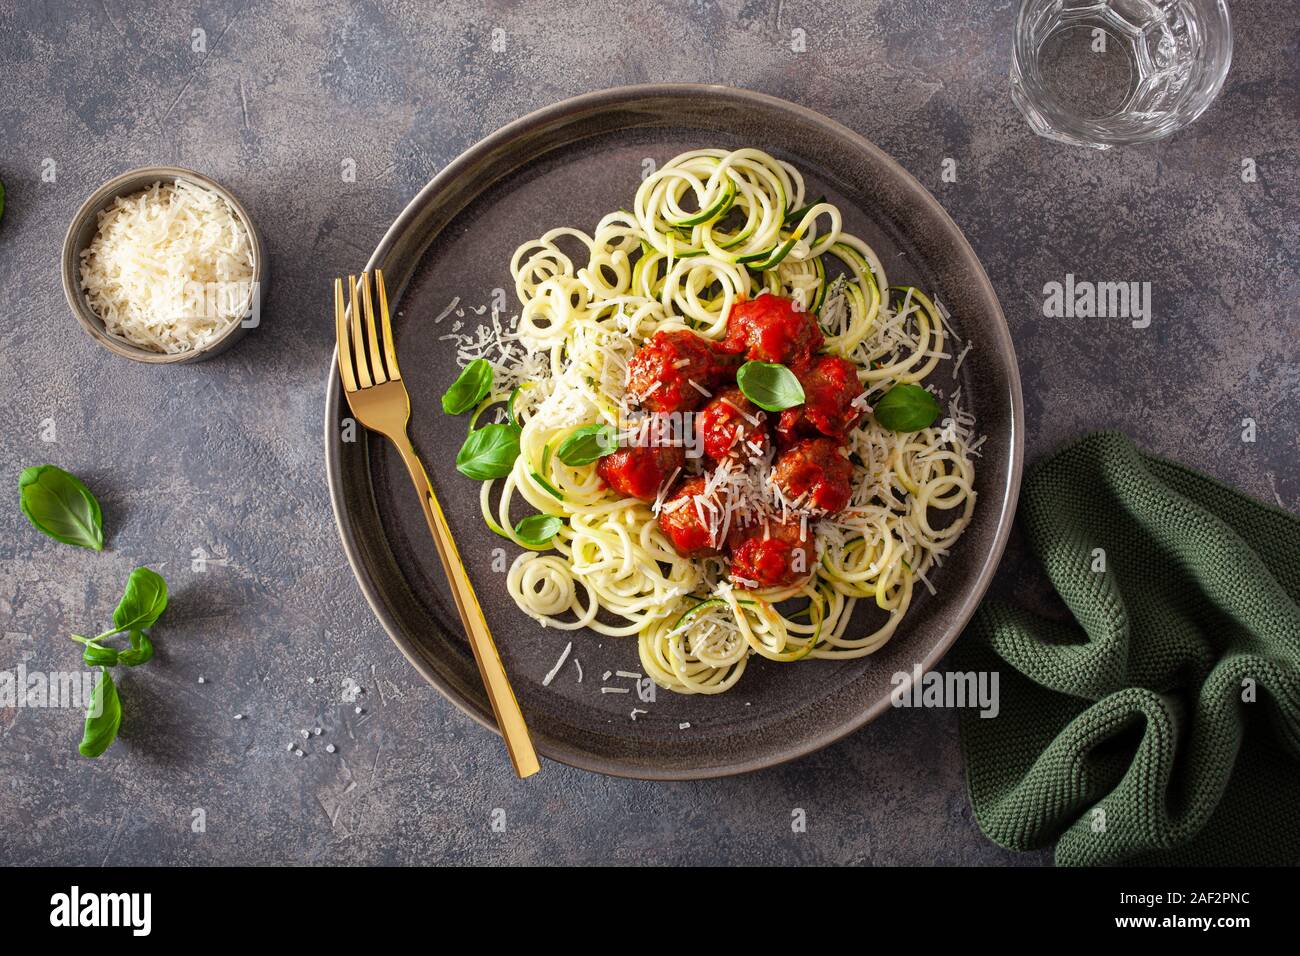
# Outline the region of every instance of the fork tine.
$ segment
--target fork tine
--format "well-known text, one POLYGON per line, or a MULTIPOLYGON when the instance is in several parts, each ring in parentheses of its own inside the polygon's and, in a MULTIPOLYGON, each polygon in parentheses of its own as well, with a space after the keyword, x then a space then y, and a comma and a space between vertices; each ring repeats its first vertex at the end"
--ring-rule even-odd
POLYGON ((348 339, 348 330, 345 309, 342 279, 336 278, 334 287, 338 367, 345 392, 353 392, 357 390, 357 384, 353 369, 351 350, 348 339))
POLYGON ((376 284, 379 301, 384 355, 390 377, 399 381, 401 377, 396 358, 394 343, 390 320, 390 316, 382 270, 376 269, 376 284))
POLYGON ((369 351, 371 373, 376 384, 381 384, 388 381, 380 351, 371 292, 370 276, 368 271, 362 273, 362 296, 367 332, 367 339, 369 351))
POLYGON ((367 388, 373 385, 366 360, 364 340, 362 332, 358 293, 357 279, 355 275, 349 275, 350 298, 351 312, 352 352, 356 365, 356 372, 360 388, 367 388))

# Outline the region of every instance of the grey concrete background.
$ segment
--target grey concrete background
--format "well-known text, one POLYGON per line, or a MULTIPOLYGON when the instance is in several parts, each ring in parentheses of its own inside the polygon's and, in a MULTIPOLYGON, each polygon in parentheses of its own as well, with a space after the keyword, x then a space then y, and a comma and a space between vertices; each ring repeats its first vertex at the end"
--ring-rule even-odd
MULTIPOLYGON (((0 709, 0 864, 507 863, 1045 863, 1049 855, 1007 853, 982 838, 969 815, 952 713, 900 711, 810 759, 740 778, 694 784, 650 784, 599 778, 552 764, 526 785, 513 780, 499 743, 420 682, 372 619, 340 553, 323 478, 322 401, 331 346, 328 279, 358 267, 408 198, 461 149, 524 112, 583 91, 639 81, 721 81, 790 98, 852 126, 888 151, 938 196, 974 244, 1003 300, 1024 374, 1029 461, 1089 427, 1122 426, 1145 447, 1201 468, 1260 497, 1297 508, 1297 104, 1295 4, 1237 3, 1235 63, 1221 98, 1197 124, 1161 144, 1100 154, 1035 138, 1007 98, 1012 0, 803 2, 254 4, 5 3, 0 3, 0 174, 9 192, 0 234, 0 396, 8 408, 0 483, 13 490, 21 467, 50 460, 83 476, 103 502, 110 548, 98 555, 59 545, 31 531, 12 497, 0 517, 0 669, 71 670, 80 658, 66 634, 103 628, 130 568, 147 562, 169 578, 174 599, 157 631, 158 660, 121 678, 126 714, 120 741, 96 762, 76 754, 82 716, 70 710, 0 709), (202 169, 235 191, 251 209, 269 246, 273 281, 263 325, 223 358, 188 368, 146 368, 112 357, 81 332, 64 305, 56 267, 61 238, 76 205, 110 175, 151 162, 202 169), (1145 331, 1120 320, 1044 319, 1041 289, 1069 272, 1098 281, 1151 281, 1156 316, 1145 331), (301 760, 285 750, 301 728, 323 727, 301 760), (365 686, 362 715, 339 699, 347 677, 365 686), (215 558, 204 574, 189 570, 195 547, 215 558), (957 182, 940 181, 943 158, 957 160, 957 182), (791 832, 792 809, 807 811, 807 833, 791 832), (1245 417, 1259 423, 1256 443, 1240 440, 1245 417), (790 51, 793 29, 806 31, 807 52, 790 51), (356 159, 356 182, 341 181, 343 159, 356 159), (1241 181, 1245 157, 1257 163, 1257 182, 1241 181), (205 30, 206 53, 191 50, 193 30, 205 30), (490 828, 494 808, 505 810, 505 833, 490 828), (505 30, 505 50, 491 50, 492 30, 505 30)), ((995 587, 1019 593, 1041 587, 1015 545, 995 587)))

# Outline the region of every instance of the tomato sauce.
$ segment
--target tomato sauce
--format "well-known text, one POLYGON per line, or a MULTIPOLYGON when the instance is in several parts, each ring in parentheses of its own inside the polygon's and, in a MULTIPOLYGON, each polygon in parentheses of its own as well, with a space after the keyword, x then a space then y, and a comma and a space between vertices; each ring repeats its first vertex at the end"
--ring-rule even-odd
POLYGON ((602 480, 615 492, 625 497, 631 497, 646 501, 653 501, 657 497, 660 486, 685 464, 685 452, 680 446, 634 446, 620 449, 599 459, 597 471, 602 480))
POLYGON ((783 364, 797 370, 808 364, 824 343, 824 337, 813 315, 806 311, 797 309, 791 300, 770 294, 762 294, 754 299, 733 305, 728 316, 727 334, 720 347, 723 352, 734 354, 744 353, 747 360, 783 364))

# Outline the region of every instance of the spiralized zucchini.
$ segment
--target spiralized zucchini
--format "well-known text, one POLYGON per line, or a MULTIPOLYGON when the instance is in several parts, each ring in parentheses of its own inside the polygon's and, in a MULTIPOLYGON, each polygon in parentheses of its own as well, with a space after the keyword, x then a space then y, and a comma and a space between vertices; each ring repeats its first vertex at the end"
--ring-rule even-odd
POLYGON ((839 209, 807 195, 796 168, 756 149, 700 149, 681 154, 643 180, 630 209, 606 214, 590 235, 574 228, 555 228, 516 249, 510 268, 521 309, 514 326, 500 336, 507 367, 475 415, 497 406, 521 425, 520 455, 508 477, 482 484, 481 507, 489 528, 524 548, 507 572, 508 591, 522 610, 549 628, 638 637, 641 666, 660 686, 682 693, 720 694, 736 685, 753 655, 782 663, 867 656, 889 640, 909 608, 918 580, 923 586, 969 522, 975 506, 973 420, 951 395, 946 417, 932 427, 908 435, 887 431, 868 414, 849 440, 855 490, 848 510, 831 518, 809 519, 818 557, 812 577, 795 587, 754 592, 732 587, 722 559, 689 560, 677 554, 657 524, 654 506, 607 492, 591 464, 568 466, 554 452, 574 429, 596 422, 625 425, 623 399, 628 359, 656 330, 686 327, 714 340, 723 337, 731 305, 766 291, 791 298, 817 315, 829 352, 855 363, 869 401, 894 383, 926 383, 944 359, 952 336, 941 308, 917 288, 889 286, 881 260, 863 240, 843 232, 839 209), (545 550, 517 539, 511 518, 526 510, 559 516, 565 524, 545 550), (859 601, 873 605, 877 620, 869 634, 850 633, 850 620, 859 601))

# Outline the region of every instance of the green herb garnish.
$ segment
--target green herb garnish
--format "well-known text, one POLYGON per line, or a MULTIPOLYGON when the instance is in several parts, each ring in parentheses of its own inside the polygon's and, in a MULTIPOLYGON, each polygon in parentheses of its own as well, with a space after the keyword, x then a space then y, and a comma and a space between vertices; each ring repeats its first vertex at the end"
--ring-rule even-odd
POLYGON ((134 569, 128 580, 124 595, 114 613, 115 633, 141 630, 152 626, 167 606, 168 597, 166 583, 162 577, 147 567, 134 569))
POLYGON ((470 432, 456 458, 457 471, 475 480, 486 480, 504 477, 509 474, 519 454, 520 429, 516 424, 500 423, 488 425, 470 432))
POLYGON ((560 445, 557 452, 559 458, 565 465, 576 466, 588 464, 617 450, 618 436, 617 430, 608 424, 592 424, 579 428, 569 435, 560 445))
POLYGON ((114 683, 107 668, 102 668, 100 679, 93 692, 86 716, 82 740, 79 746, 80 753, 86 757, 97 757, 105 751, 116 738, 122 719, 121 701, 114 683))
POLYGON ((478 404, 489 393, 493 379, 493 369, 485 359, 479 358, 469 363, 454 382, 440 398, 445 414, 458 415, 468 411, 478 404))
POLYGON ((83 736, 79 749, 84 756, 97 757, 109 747, 117 735, 122 717, 122 707, 118 692, 107 668, 114 666, 137 666, 150 660, 154 654, 154 647, 148 634, 143 630, 156 622, 167 606, 167 586, 161 576, 147 567, 140 567, 131 573, 122 597, 113 615, 114 627, 92 638, 73 634, 72 639, 83 645, 83 660, 88 666, 101 668, 101 678, 94 691, 87 711, 83 736), (128 633, 128 645, 124 648, 109 646, 102 643, 123 633, 128 633))
POLYGON ((929 391, 918 385, 908 383, 896 385, 883 395, 874 405, 874 414, 878 423, 888 429, 898 432, 915 432, 933 425, 942 411, 935 398, 929 391))
POLYGON ((519 540, 527 545, 540 548, 546 547, 563 525, 563 521, 555 516, 538 514, 523 518, 515 527, 514 531, 519 540))
POLYGON ((24 469, 19 480, 21 509, 35 528, 50 537, 64 543, 98 551, 103 549, 102 513, 97 499, 78 478, 56 466, 48 464, 24 469))
POLYGON ((151 660, 154 654, 154 647, 147 633, 137 630, 132 630, 129 635, 129 648, 121 651, 118 656, 118 663, 124 666, 137 666, 151 660))
POLYGON ((805 395, 801 384, 792 371, 784 365, 753 361, 747 361, 737 372, 737 383, 744 395, 757 406, 768 411, 780 411, 804 403, 805 395))
POLYGON ((97 644, 89 643, 84 646, 83 653, 83 661, 88 667, 105 666, 115 666, 119 661, 119 652, 117 648, 101 646, 97 644))

